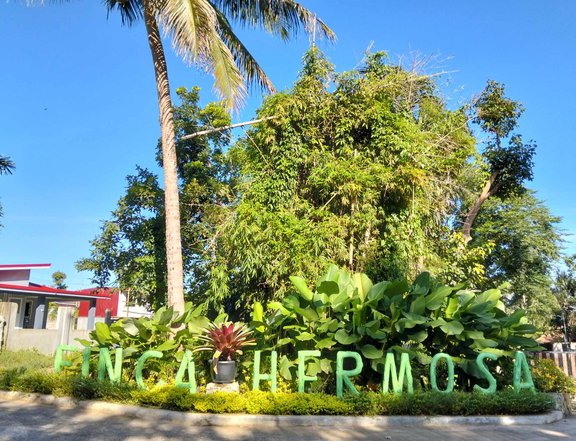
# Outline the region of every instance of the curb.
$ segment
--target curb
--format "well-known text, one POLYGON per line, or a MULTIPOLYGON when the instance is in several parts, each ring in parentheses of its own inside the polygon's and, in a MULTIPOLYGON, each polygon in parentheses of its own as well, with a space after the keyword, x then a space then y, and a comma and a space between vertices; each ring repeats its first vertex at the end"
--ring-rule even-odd
POLYGON ((105 413, 115 416, 149 419, 170 422, 175 421, 204 426, 331 426, 362 427, 422 426, 441 426, 458 425, 462 426, 479 425, 509 426, 514 425, 540 425, 552 423, 561 420, 564 416, 562 412, 557 410, 544 414, 532 415, 486 416, 310 416, 288 415, 284 416, 268 415, 227 414, 210 414, 190 413, 120 404, 100 401, 77 401, 71 398, 29 393, 0 391, 0 401, 10 400, 53 405, 63 409, 78 408, 105 413))

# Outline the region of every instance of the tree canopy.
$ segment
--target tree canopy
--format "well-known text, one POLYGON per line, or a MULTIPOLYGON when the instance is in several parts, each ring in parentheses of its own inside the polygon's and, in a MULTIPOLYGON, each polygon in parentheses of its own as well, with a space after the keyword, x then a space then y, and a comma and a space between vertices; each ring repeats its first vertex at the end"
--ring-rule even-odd
MULTIPOLYGON (((178 141, 178 166, 187 295, 192 301, 245 318, 253 301, 280 300, 290 288, 289 276, 297 275, 309 281, 316 280, 332 262, 352 272, 364 272, 374 280, 411 279, 425 269, 436 275, 440 282, 454 285, 463 281, 471 288, 488 289, 507 283, 506 299, 510 307, 546 308, 552 313, 557 304, 550 289, 552 266, 560 251, 559 220, 523 185, 524 179, 508 179, 508 169, 490 156, 490 147, 479 142, 472 128, 475 123, 501 141, 516 126, 520 105, 505 98, 494 82, 476 102, 475 116, 470 117, 469 106, 450 108, 431 75, 406 69, 389 61, 385 53, 368 54, 360 68, 339 74, 315 46, 305 54, 300 74, 293 88, 266 98, 256 117, 262 120, 231 146, 226 131, 178 141), (473 240, 467 240, 461 229, 482 185, 495 172, 497 176, 474 216, 473 240), (495 117, 486 112, 493 107, 502 108, 495 117), (495 95, 500 104, 492 106, 495 95)), ((165 263, 162 258, 162 198, 156 175, 140 168, 128 181, 127 193, 93 245, 92 258, 81 261, 79 268, 93 270, 96 277, 115 274, 122 286, 141 291, 141 298, 157 306, 165 301, 165 263)), ((179 136, 211 126, 229 124, 223 108, 213 103, 202 109, 198 106, 198 91, 178 91, 182 103, 174 109, 179 136)), ((531 173, 531 156, 521 159, 513 153, 516 140, 510 137, 510 147, 502 148, 531 173)))

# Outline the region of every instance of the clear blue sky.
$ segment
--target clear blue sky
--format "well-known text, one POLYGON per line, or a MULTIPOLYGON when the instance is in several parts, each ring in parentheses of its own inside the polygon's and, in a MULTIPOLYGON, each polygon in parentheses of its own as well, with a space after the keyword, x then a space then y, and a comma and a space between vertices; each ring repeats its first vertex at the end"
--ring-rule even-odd
MULTIPOLYGON (((23 1, 11 0, 0 3, 1 102, 0 111, 0 154, 10 156, 18 166, 13 176, 0 176, 0 198, 4 211, 0 233, 0 263, 53 263, 52 270, 36 271, 34 281, 50 284, 50 274, 57 269, 66 272, 71 290, 91 286, 89 274, 74 271, 74 262, 89 255, 89 241, 97 235, 102 220, 108 219, 125 186, 125 176, 133 172, 136 164, 154 169, 154 151, 159 132, 155 84, 143 23, 130 28, 121 26, 119 16, 108 16, 100 1, 80 0, 40 7, 26 7, 23 1)), ((451 72, 445 79, 445 90, 455 107, 480 92, 489 78, 505 83, 508 95, 527 107, 519 128, 526 140, 533 139, 538 143, 534 180, 530 185, 555 213, 563 218, 562 227, 567 235, 576 234, 576 202, 574 179, 576 156, 573 140, 576 96, 576 3, 572 0, 539 1, 533 0, 481 0, 464 2, 456 0, 302 0, 303 4, 313 10, 336 31, 338 42, 322 47, 339 71, 351 69, 361 61, 365 49, 373 42, 372 50, 386 50, 394 57, 415 52, 435 57, 435 66, 451 72)), ((307 36, 287 45, 261 32, 239 33, 279 90, 290 87, 297 76, 302 55, 309 45, 307 36)), ((212 101, 211 78, 196 68, 187 67, 167 49, 171 87, 200 85, 204 101, 212 101)), ((250 119, 263 98, 255 93, 235 120, 250 119)), ((576 253, 576 239, 567 236, 567 252, 576 253)))

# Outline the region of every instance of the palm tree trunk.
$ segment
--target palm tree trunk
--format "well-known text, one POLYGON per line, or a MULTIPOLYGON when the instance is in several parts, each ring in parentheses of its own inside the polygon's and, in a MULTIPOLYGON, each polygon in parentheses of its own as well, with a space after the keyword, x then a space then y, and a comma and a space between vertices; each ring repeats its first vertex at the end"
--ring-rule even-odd
POLYGON ((164 179, 167 265, 167 302, 169 306, 173 306, 176 311, 184 312, 183 280, 183 266, 180 225, 180 215, 177 167, 173 113, 167 69, 161 38, 153 7, 150 2, 145 0, 143 4, 144 16, 154 67, 157 89, 160 118, 164 179))

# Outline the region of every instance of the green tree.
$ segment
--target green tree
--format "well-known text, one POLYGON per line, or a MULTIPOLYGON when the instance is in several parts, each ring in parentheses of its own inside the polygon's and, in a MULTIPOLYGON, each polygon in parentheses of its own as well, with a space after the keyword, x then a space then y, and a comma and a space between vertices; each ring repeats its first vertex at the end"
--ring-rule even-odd
POLYGON ((574 335, 573 331, 574 323, 574 313, 576 310, 576 255, 572 255, 564 259, 564 269, 558 271, 554 284, 553 291, 559 305, 559 312, 565 343, 573 341, 574 335))
POLYGON ((473 120, 490 138, 483 153, 484 165, 488 176, 479 195, 471 205, 465 216, 462 228, 462 234, 467 244, 472 238, 472 227, 484 202, 490 197, 498 196, 502 199, 526 191, 522 184, 527 180, 532 180, 532 159, 536 147, 533 142, 524 143, 521 136, 511 132, 517 128, 518 120, 524 110, 521 104, 506 97, 503 85, 494 81, 489 81, 486 87, 475 103, 473 120), (508 137, 508 147, 503 144, 508 137))
POLYGON ((226 257, 225 267, 218 267, 218 274, 227 272, 231 296, 240 305, 250 299, 265 300, 281 296, 286 289, 289 275, 300 274, 312 281, 323 272, 329 261, 355 272, 364 271, 376 279, 415 276, 422 268, 438 266, 437 240, 450 233, 445 222, 454 210, 462 174, 470 168, 469 159, 474 152, 474 140, 469 131, 464 110, 448 110, 430 77, 390 64, 383 53, 370 54, 361 69, 337 75, 322 53, 314 47, 305 55, 302 71, 293 89, 268 98, 258 113, 259 117, 275 117, 258 125, 230 151, 235 162, 242 165, 241 199, 234 217, 225 225, 220 247, 226 257))
POLYGON ((559 227, 560 218, 552 215, 544 203, 536 198, 533 191, 525 191, 524 193, 504 199, 497 197, 490 198, 484 205, 482 212, 478 215, 475 226, 475 235, 471 244, 471 248, 491 240, 494 245, 493 250, 486 256, 485 263, 488 278, 481 287, 486 289, 509 283, 507 290, 507 302, 509 306, 526 310, 529 321, 543 328, 549 327, 552 318, 558 308, 558 304, 551 290, 554 264, 559 259, 562 239, 559 227))
MULTIPOLYGON (((230 107, 239 105, 245 94, 244 76, 248 84, 255 83, 269 91, 273 91, 273 87, 263 71, 232 30, 231 21, 252 27, 261 27, 271 33, 287 39, 303 26, 310 29, 317 19, 311 12, 292 0, 255 1, 245 2, 238 0, 104 0, 109 11, 118 10, 124 22, 131 24, 143 17, 145 23, 154 67, 159 105, 162 146, 162 160, 164 175, 166 254, 168 304, 174 306, 175 310, 182 311, 184 307, 182 250, 175 131, 167 67, 159 27, 172 37, 174 49, 187 61, 204 66, 214 74, 215 87, 230 107)), ((328 37, 333 38, 332 31, 319 20, 318 31, 328 37)))
POLYGON ((237 0, 103 0, 109 12, 118 11, 124 24, 132 25, 143 18, 145 25, 154 68, 160 117, 164 179, 166 255, 168 302, 177 311, 183 311, 184 305, 183 280, 183 266, 176 147, 173 109, 166 62, 160 28, 171 37, 174 49, 186 62, 202 66, 213 74, 216 90, 222 97, 229 108, 239 106, 246 94, 246 85, 256 84, 265 90, 272 92, 274 87, 254 58, 233 31, 232 22, 253 28, 261 28, 285 40, 295 35, 301 28, 331 39, 335 38, 333 32, 311 12, 293 0, 256 0, 248 2, 237 0))
MULTIPOLYGON (((14 170, 15 166, 14 162, 8 157, 0 155, 0 175, 5 174, 12 174, 13 170, 14 170)), ((2 207, 0 204, 0 218, 1 218, 3 214, 2 207)), ((1 228, 2 224, 0 224, 1 228)))
POLYGON ((14 162, 8 157, 0 155, 0 174, 12 174, 13 170, 14 170, 15 166, 14 162))
POLYGON ((65 280, 67 276, 64 272, 58 271, 57 271, 52 274, 53 285, 55 288, 64 290, 67 289, 67 285, 65 284, 65 280))
MULTIPOLYGON (((188 90, 181 88, 176 91, 181 103, 174 108, 182 223, 182 236, 184 267, 186 271, 185 288, 188 297, 199 303, 205 300, 210 263, 216 254, 214 238, 218 236, 217 226, 228 213, 236 195, 231 188, 237 178, 234 170, 222 151, 228 145, 229 137, 226 132, 181 140, 184 135, 211 127, 229 126, 230 116, 222 106, 212 103, 203 108, 198 107, 199 89, 188 90)), ((164 198, 157 176, 148 170, 137 167, 136 174, 127 177, 126 194, 120 199, 111 219, 103 224, 100 234, 92 242, 91 256, 77 262, 77 269, 93 272, 93 282, 101 286, 113 283, 130 292, 130 298, 157 308, 165 304, 167 299, 165 237, 164 228, 164 198)), ((157 159, 160 166, 162 162, 161 146, 159 142, 157 159)))

